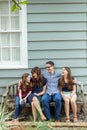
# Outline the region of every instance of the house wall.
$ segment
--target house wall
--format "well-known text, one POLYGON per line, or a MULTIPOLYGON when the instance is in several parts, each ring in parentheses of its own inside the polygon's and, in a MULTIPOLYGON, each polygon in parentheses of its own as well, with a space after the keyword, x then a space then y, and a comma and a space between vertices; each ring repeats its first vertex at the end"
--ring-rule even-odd
POLYGON ((57 70, 61 71, 62 67, 66 66, 70 67, 74 76, 84 84, 84 89, 87 90, 86 85, 87 87, 87 30, 87 22, 86 24, 87 18, 87 1, 85 0, 36 0, 31 0, 29 5, 28 6, 28 20, 27 18, 28 24, 28 54, 29 68, 31 68, 35 66, 36 65, 41 67, 44 68, 45 64, 46 61, 51 60, 55 62, 56 68, 57 70))
POLYGON ((0 96, 4 92, 6 84, 14 80, 20 79, 21 75, 25 72, 30 72, 31 68, 35 66, 38 66, 44 69, 46 61, 51 60, 55 62, 56 71, 57 70, 61 71, 62 67, 66 66, 70 67, 74 76, 84 84, 84 88, 87 92, 87 61, 87 25, 86 20, 87 22, 87 0, 30 0, 28 5, 27 6, 27 16, 28 46, 28 69, 24 69, 10 70, 12 69, 6 70, 0 70, 0 96))

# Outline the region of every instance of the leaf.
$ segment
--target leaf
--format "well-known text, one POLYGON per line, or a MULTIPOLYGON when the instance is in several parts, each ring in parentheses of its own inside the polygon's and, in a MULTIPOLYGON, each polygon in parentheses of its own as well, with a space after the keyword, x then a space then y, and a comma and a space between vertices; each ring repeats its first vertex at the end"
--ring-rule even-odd
POLYGON ((28 0, 23 1, 19 2, 19 4, 28 4, 28 0))
POLYGON ((12 13, 15 9, 16 7, 16 4, 14 4, 11 8, 12 13))
POLYGON ((19 10, 20 8, 15 4, 11 7, 11 11, 14 12, 15 10, 19 10))

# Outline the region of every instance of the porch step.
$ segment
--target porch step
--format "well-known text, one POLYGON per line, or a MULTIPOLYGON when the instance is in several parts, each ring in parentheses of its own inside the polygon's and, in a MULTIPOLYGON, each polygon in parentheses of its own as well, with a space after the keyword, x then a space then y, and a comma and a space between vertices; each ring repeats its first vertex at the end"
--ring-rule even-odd
POLYGON ((38 126, 40 130, 43 126, 45 128, 43 129, 47 129, 51 130, 49 129, 54 130, 64 130, 62 129, 69 130, 75 130, 73 129, 78 130, 87 130, 87 122, 81 122, 73 123, 59 122, 58 123, 54 122, 34 122, 36 123, 32 122, 14 122, 16 123, 12 122, 6 122, 7 127, 8 125, 9 130, 31 130, 29 129, 36 130, 38 126))

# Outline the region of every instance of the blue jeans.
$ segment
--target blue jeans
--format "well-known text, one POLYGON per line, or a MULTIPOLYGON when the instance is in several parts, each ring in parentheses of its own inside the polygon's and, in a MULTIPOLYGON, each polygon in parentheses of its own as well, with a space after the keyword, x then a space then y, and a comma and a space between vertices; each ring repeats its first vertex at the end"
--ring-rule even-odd
POLYGON ((22 102, 20 105, 20 100, 19 96, 16 96, 15 99, 15 106, 14 115, 14 119, 18 118, 18 117, 20 113, 23 109, 24 108, 26 103, 23 101, 22 102))
POLYGON ((55 102, 55 118, 56 120, 60 120, 60 116, 62 103, 62 97, 60 93, 57 93, 52 95, 46 94, 45 93, 42 97, 42 107, 44 110, 45 116, 46 116, 48 120, 52 119, 50 111, 50 107, 49 103, 52 101, 55 102))

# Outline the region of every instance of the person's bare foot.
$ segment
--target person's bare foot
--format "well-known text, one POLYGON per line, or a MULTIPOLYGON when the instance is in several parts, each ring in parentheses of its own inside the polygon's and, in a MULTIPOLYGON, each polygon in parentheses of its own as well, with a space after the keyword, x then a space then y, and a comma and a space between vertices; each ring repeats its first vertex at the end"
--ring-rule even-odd
POLYGON ((69 123, 70 122, 70 118, 66 118, 66 122, 69 123))
POLYGON ((60 120, 56 120, 56 122, 60 122, 60 120))
POLYGON ((56 120, 55 123, 56 126, 60 124, 60 120, 56 120))
POLYGON ((78 120, 76 115, 74 118, 73 116, 73 122, 77 122, 78 120))
POLYGON ((46 117, 43 115, 41 115, 41 120, 44 121, 46 120, 46 117))
POLYGON ((36 122, 35 120, 32 124, 32 127, 35 127, 37 123, 36 122))

